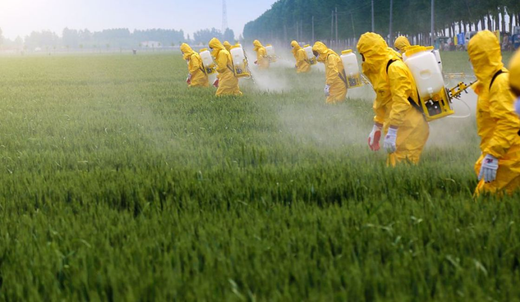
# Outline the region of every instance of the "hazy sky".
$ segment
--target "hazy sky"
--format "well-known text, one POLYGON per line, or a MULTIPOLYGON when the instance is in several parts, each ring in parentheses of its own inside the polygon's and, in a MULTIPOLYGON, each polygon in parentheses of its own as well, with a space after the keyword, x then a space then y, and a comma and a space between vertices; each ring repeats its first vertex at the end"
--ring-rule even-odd
MULTIPOLYGON (((98 31, 103 29, 116 28, 142 29, 157 28, 184 30, 185 34, 192 34, 199 29, 212 28, 222 29, 222 0, 192 0, 188 1, 182 0, 0 0, 0 27, 5 37, 12 39, 19 35, 23 38, 34 30, 51 30, 61 36, 63 28, 67 27, 71 29, 83 29, 87 28, 92 31, 98 31)), ((232 29, 237 37, 242 33, 244 24, 255 19, 272 6, 277 0, 226 0, 227 5, 228 27, 232 29)))

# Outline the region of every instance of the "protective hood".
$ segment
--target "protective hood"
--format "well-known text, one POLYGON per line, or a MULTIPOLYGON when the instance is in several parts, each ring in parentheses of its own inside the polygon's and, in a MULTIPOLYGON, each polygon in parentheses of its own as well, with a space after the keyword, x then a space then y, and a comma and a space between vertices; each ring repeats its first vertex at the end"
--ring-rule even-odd
POLYGON ((315 52, 319 54, 318 55, 317 61, 320 62, 324 63, 329 55, 331 54, 335 54, 337 55, 333 50, 328 48, 324 43, 318 41, 318 42, 315 43, 312 49, 314 53, 315 52))
POLYGON ((405 52, 407 47, 412 46, 406 36, 398 36, 394 43, 394 48, 398 50, 400 53, 404 53, 405 52))
POLYGON ((182 43, 180 47, 181 52, 182 50, 183 55, 183 59, 185 60, 189 60, 194 53, 194 52, 191 47, 187 44, 186 43, 182 43))
POLYGON ((486 31, 481 31, 472 37, 468 44, 468 52, 470 60, 473 66, 474 71, 477 78, 483 85, 489 85, 490 82, 495 73, 504 67, 502 60, 501 51, 498 39, 492 32, 485 30, 486 31))
POLYGON ((294 40, 291 42, 292 50, 293 55, 297 55, 295 54, 297 53, 300 48, 301 50, 301 48, 298 42, 294 40))
POLYGON ((361 36, 358 42, 357 47, 358 52, 364 57, 364 61, 362 64, 363 73, 367 75, 371 73, 378 72, 385 67, 389 60, 393 59, 395 60, 400 58, 393 52, 391 52, 385 40, 378 34, 370 32, 367 32, 361 36))
POLYGON ((259 49, 263 47, 263 45, 259 42, 261 41, 256 40, 255 39, 253 43, 254 47, 254 51, 258 51, 259 49))
POLYGON ((225 49, 221 42, 216 38, 212 38, 209 43, 209 47, 213 49, 211 53, 213 57, 217 58, 220 51, 225 49))
MULTIPOLYGON (((515 54, 510 61, 509 70, 510 73, 509 78, 510 86, 516 90, 518 92, 520 92, 520 50, 515 52, 515 54)), ((520 96, 520 95, 517 95, 517 97, 520 96)))
POLYGON ((223 47, 224 46, 226 50, 230 51, 232 46, 228 41, 224 41, 223 43, 223 47))

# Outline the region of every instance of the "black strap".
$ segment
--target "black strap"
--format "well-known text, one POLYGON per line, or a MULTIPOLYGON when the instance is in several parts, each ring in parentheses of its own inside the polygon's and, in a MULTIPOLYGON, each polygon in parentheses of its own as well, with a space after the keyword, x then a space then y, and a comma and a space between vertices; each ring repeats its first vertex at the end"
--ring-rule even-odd
MULTIPOLYGON (((412 107, 419 111, 420 113, 424 114, 424 110, 423 110, 422 106, 418 105, 411 97, 407 97, 409 98, 407 99, 412 107)), ((386 66, 386 72, 388 76, 388 72, 390 65, 394 62, 398 60, 396 60, 390 59, 392 60, 389 60, 386 66)), ((420 104, 420 97, 418 92, 417 90, 417 94, 420 104)))
POLYGON ((503 70, 500 70, 496 72, 493 77, 490 83, 489 90, 491 89, 492 85, 493 84, 495 80, 500 74, 505 73, 503 70))
POLYGON ((386 66, 386 72, 388 76, 388 71, 391 64, 397 60, 390 59, 392 60, 389 60, 386 66))
MULTIPOLYGON (((496 72, 493 77, 490 83, 489 90, 491 90, 492 85, 497 77, 501 74, 504 73, 506 73, 506 71, 500 70, 496 72)), ((520 136, 520 130, 516 133, 520 136)))
POLYGON ((347 88, 348 88, 348 83, 346 77, 345 71, 343 69, 343 71, 338 73, 339 78, 343 81, 347 88))

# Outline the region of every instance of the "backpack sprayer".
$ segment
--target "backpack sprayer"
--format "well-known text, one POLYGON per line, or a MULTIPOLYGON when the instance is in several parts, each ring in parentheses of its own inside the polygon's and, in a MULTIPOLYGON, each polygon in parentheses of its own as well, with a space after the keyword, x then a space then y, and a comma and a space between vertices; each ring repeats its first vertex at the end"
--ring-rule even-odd
POLYGON ((267 44, 265 48, 266 49, 267 57, 270 63, 273 63, 277 61, 277 57, 273 46, 271 44, 267 44))
POLYGON ((312 65, 313 65, 317 64, 317 60, 313 53, 312 48, 311 46, 307 44, 303 48, 307 56, 309 64, 312 65))
POLYGON ((404 63, 408 66, 416 83, 419 98, 420 108, 425 116, 427 121, 431 121, 454 114, 451 104, 454 99, 459 99, 462 92, 467 90, 473 83, 467 85, 461 81, 457 86, 450 89, 445 87, 440 58, 433 51, 433 47, 413 46, 407 50, 403 58, 404 63))
POLYGON ((248 61, 245 52, 242 48, 240 44, 231 47, 231 54, 233 65, 233 69, 234 73, 237 78, 251 78, 252 80, 252 76, 248 66, 248 61))

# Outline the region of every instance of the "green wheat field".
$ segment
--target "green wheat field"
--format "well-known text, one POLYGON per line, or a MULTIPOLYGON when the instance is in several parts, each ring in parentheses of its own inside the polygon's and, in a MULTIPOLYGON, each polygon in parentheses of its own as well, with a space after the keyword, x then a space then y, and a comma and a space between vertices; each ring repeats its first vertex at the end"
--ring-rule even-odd
MULTIPOLYGON (((419 166, 385 167, 385 152, 372 153, 365 142, 372 127, 371 87, 352 89, 345 104, 327 106, 323 95, 324 73, 316 69, 309 74, 295 75, 292 59, 282 60, 265 73, 255 75, 255 80, 240 80, 244 97, 214 97, 215 88, 189 89, 185 83, 187 68, 179 53, 145 55, 111 54, 0 56, 0 301, 490 301, 520 301, 520 196, 472 198, 477 181, 473 166, 480 153, 474 115, 475 99, 467 98, 472 111, 469 118, 447 118, 431 123, 431 136, 419 166)), ((442 53, 445 72, 471 72, 466 52, 442 53)), ((471 110, 461 105, 460 116, 471 110)))

